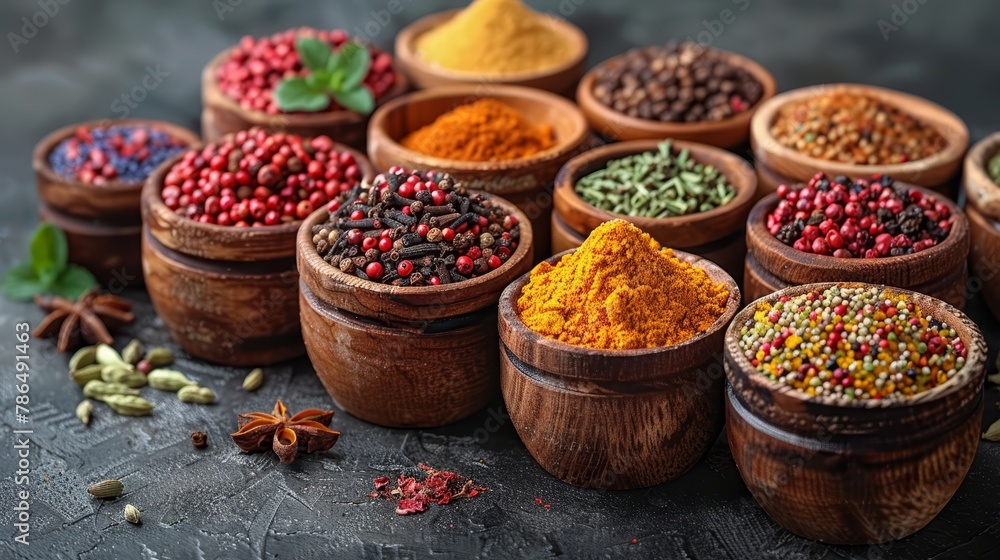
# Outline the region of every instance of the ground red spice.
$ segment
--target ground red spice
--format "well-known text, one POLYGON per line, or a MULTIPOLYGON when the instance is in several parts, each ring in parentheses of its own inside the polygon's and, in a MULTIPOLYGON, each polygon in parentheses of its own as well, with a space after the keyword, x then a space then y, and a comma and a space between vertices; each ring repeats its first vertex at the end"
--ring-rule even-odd
POLYGON ((375 491, 368 495, 372 498, 383 498, 395 501, 397 505, 396 514, 403 515, 421 513, 427 510, 430 504, 446 505, 455 499, 472 498, 487 489, 476 485, 472 480, 453 472, 436 470, 424 464, 418 464, 419 468, 425 471, 426 475, 422 481, 418 481, 414 478, 400 473, 394 488, 390 488, 390 479, 384 476, 376 478, 373 483, 375 491))

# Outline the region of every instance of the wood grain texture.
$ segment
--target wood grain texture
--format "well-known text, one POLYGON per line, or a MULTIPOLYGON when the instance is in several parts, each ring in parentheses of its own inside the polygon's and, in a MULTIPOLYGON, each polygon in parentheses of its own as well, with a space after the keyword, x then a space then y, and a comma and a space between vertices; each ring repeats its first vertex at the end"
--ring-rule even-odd
MULTIPOLYGON (((279 131, 307 137, 327 135, 335 141, 364 151, 369 117, 345 110, 310 113, 285 113, 274 115, 261 111, 246 109, 222 92, 218 85, 217 74, 218 68, 229 56, 232 47, 216 55, 202 70, 202 134, 206 142, 219 142, 225 135, 258 126, 273 132, 279 131)), ((378 102, 383 103, 406 92, 409 88, 409 80, 397 70, 395 83, 378 102)))
MULTIPOLYGON (((955 219, 950 234, 944 241, 929 249, 914 254, 876 259, 851 258, 843 259, 799 251, 782 243, 769 232, 766 226, 766 217, 778 204, 778 194, 771 194, 759 201, 751 211, 748 219, 746 238, 748 251, 744 274, 744 292, 748 302, 788 286, 822 282, 846 281, 884 284, 934 295, 960 308, 965 306, 967 270, 966 262, 969 252, 969 223, 963 212, 949 199, 938 197, 950 210, 955 219)), ((926 189, 906 185, 907 188, 920 190, 926 196, 932 194, 926 189)))
POLYGON ((969 151, 964 160, 963 186, 967 196, 967 204, 975 208, 984 216, 995 220, 1000 219, 1000 188, 987 172, 987 164, 1000 150, 1000 131, 977 142, 969 151))
MULTIPOLYGON (((938 187, 947 183, 960 171, 962 160, 969 143, 969 132, 963 121, 951 111, 924 99, 901 92, 868 85, 838 83, 811 86, 782 93, 765 102, 752 118, 750 139, 754 157, 758 165, 763 164, 775 175, 793 183, 806 182, 819 171, 831 176, 868 177, 876 173, 886 174, 899 181, 926 187, 938 187), (948 143, 941 152, 926 158, 900 164, 882 165, 857 165, 814 158, 779 144, 770 131, 780 109, 787 104, 800 102, 813 97, 839 91, 869 96, 895 107, 938 130, 948 143)), ((771 182, 766 177, 760 177, 762 190, 772 191, 771 182)))
MULTIPOLYGON (((724 283, 731 293, 725 311, 708 330, 680 344, 664 348, 632 350, 599 350, 575 346, 542 336, 527 328, 518 316, 515 304, 528 280, 526 274, 505 289, 499 304, 501 388, 512 422, 529 452, 542 467, 558 478, 573 485, 611 489, 626 489, 652 486, 678 477, 700 458, 719 432, 722 414, 722 370, 718 362, 724 331, 740 305, 739 287, 721 268, 695 255, 677 252, 678 258, 703 268, 714 281, 724 283)), ((565 253, 547 259, 556 263, 565 253)))
POLYGON ((523 86, 551 92, 570 97, 583 74, 588 48, 587 36, 573 24, 557 18, 545 18, 543 22, 571 42, 571 56, 564 62, 552 68, 515 74, 477 73, 456 71, 428 63, 416 49, 416 41, 424 33, 445 23, 461 11, 448 10, 423 17, 404 27, 397 35, 395 41, 396 62, 417 88, 424 89, 456 85, 474 85, 488 91, 495 85, 523 86))
POLYGON ((137 287, 143 284, 141 261, 141 225, 110 225, 97 220, 78 218, 51 208, 44 202, 39 202, 39 218, 58 227, 65 233, 68 246, 68 260, 89 270, 101 284, 117 291, 126 287, 137 287))
MULTIPOLYGON (((592 128, 600 134, 614 140, 634 140, 671 138, 729 148, 744 143, 750 135, 751 118, 766 100, 774 96, 777 91, 777 85, 771 73, 753 60, 732 52, 713 49, 727 56, 730 64, 745 70, 755 77, 763 87, 763 97, 750 109, 720 121, 703 121, 691 123, 664 122, 633 117, 614 110, 597 100, 593 93, 597 76, 595 67, 585 74, 577 89, 576 96, 577 102, 589 121, 592 128)), ((600 64, 607 64, 625 55, 620 55, 600 64)))
MULTIPOLYGON (((740 325, 751 319, 756 306, 752 304, 735 316, 725 340, 725 368, 730 387, 727 392, 727 432, 731 450, 742 477, 756 499, 775 521, 795 534, 828 543, 847 544, 878 543, 903 538, 925 526, 940 512, 965 478, 978 446, 983 407, 983 387, 986 369, 986 344, 977 326, 956 308, 926 295, 900 290, 923 308, 925 312, 955 328, 968 349, 967 363, 950 382, 902 402, 860 401, 841 406, 831 397, 811 397, 794 389, 771 382, 753 368, 738 347, 740 325)), ((769 300, 831 286, 827 283, 793 287, 769 296, 769 300)))
POLYGON ((988 218, 979 211, 970 203, 966 208, 970 229, 970 246, 969 263, 972 276, 968 282, 969 290, 973 292, 981 291, 984 299, 994 317, 1000 318, 1000 282, 998 278, 1000 274, 1000 224, 994 219, 988 218))

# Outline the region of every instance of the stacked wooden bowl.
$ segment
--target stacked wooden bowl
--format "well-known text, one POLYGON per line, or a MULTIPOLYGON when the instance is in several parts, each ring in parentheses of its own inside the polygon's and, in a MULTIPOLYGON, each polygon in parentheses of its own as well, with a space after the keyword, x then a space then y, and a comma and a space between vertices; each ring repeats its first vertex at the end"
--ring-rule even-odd
POLYGON ((1000 283, 997 278, 1000 273, 1000 186, 992 179, 987 170, 988 162, 1000 152, 1000 133, 994 133, 976 144, 970 151, 965 159, 963 184, 967 197, 965 210, 968 217, 971 241, 970 256, 970 265, 972 276, 969 281, 969 291, 982 291, 987 304, 994 316, 1000 317, 1000 283))

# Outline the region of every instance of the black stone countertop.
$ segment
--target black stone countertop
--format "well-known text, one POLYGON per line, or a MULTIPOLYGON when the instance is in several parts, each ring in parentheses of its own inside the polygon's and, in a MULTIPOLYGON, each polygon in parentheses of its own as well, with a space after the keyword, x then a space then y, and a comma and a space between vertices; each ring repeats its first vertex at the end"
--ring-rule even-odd
MULTIPOLYGON (((393 430, 375 427, 339 411, 332 426, 345 434, 333 449, 284 466, 269 454, 242 455, 229 440, 237 412, 270 409, 281 396, 292 410, 331 404, 306 359, 269 369, 265 386, 249 396, 239 388, 245 370, 209 366, 185 357, 177 366, 219 393, 219 403, 209 407, 183 405, 167 392, 143 391, 158 405, 152 417, 134 419, 117 416, 99 404, 89 430, 73 416, 81 393, 66 377, 66 358, 53 352, 51 342, 31 342, 30 546, 13 543, 16 499, 14 429, 24 428, 14 419, 14 334, 16 322, 38 323, 42 315, 33 305, 0 301, 0 458, 0 557, 111 559, 116 558, 549 558, 899 558, 994 557, 1000 545, 1000 503, 995 496, 1000 473, 1000 443, 982 443, 967 479, 943 512, 925 530, 900 541, 869 547, 830 546, 795 537, 774 524, 744 488, 723 437, 691 471, 672 483, 624 493, 567 487, 543 471, 525 451, 497 400, 489 409, 453 426, 432 430, 393 430), (374 477, 414 471, 419 462, 467 474, 490 490, 482 496, 414 516, 396 516, 390 503, 367 498, 374 477), (128 497, 100 503, 85 493, 86 485, 111 476, 124 480, 128 497), (121 519, 125 502, 143 509, 143 526, 132 526, 121 519), (209 432, 209 448, 196 452, 187 438, 197 428, 209 432), (552 506, 548 511, 534 502, 537 496, 552 506)), ((198 130, 200 72, 207 60, 245 34, 261 35, 304 24, 361 30, 382 47, 391 48, 395 31, 415 18, 462 2, 393 0, 403 11, 386 19, 389 0, 308 2, 244 0, 174 0, 167 2, 55 0, 12 0, 0 5, 6 44, 0 48, 0 116, 0 273, 23 258, 36 218, 36 197, 30 163, 30 149, 46 132, 76 121, 124 116, 119 99, 152 71, 163 77, 129 115, 169 120, 198 130), (25 20, 46 7, 55 13, 33 34, 24 32, 25 20)), ((773 71, 782 90, 815 83, 845 81, 878 84, 924 96, 953 110, 968 123, 974 141, 1000 128, 997 106, 1000 4, 987 1, 902 0, 839 2, 772 0, 661 1, 533 0, 532 6, 569 16, 591 39, 591 65, 629 47, 711 33, 713 45, 747 54, 773 71), (733 24, 715 23, 725 8, 734 11, 733 24)), ((128 291, 137 302, 138 321, 119 341, 136 335, 149 345, 170 342, 141 291, 128 291)), ((1000 345, 1000 325, 974 296, 967 309, 985 330, 994 357, 1000 345)), ((998 417, 996 388, 990 388, 984 426, 998 417)))

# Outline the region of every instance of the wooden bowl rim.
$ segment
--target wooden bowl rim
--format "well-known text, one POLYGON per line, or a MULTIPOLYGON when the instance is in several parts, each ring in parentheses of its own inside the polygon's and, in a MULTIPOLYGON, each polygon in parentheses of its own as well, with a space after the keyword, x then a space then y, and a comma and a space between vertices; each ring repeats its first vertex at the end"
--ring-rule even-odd
MULTIPOLYGON (((842 409, 876 409, 905 408, 943 399, 962 389, 964 385, 985 372, 986 356, 980 349, 986 349, 985 341, 978 326, 960 310, 941 300, 909 290, 878 284, 859 282, 823 282, 788 287, 758 299, 744 307, 734 318, 725 335, 725 353, 739 368, 739 373, 727 371, 727 377, 742 376, 756 388, 762 388, 772 395, 777 395, 797 401, 836 407, 842 409), (754 369, 739 347, 740 331, 744 323, 751 319, 758 305, 768 301, 772 302, 783 296, 792 296, 816 290, 821 291, 836 285, 843 287, 873 287, 890 290, 897 294, 906 295, 909 300, 920 304, 926 313, 930 307, 930 314, 935 318, 959 330, 966 330, 971 337, 960 337, 968 352, 964 367, 945 383, 924 392, 900 401, 892 401, 881 399, 854 400, 849 403, 840 403, 833 395, 811 396, 796 389, 770 380, 754 369)), ((776 404, 780 399, 772 399, 776 404)))
POLYGON ((965 157, 964 166, 964 182, 968 202, 982 213, 995 218, 1000 216, 1000 186, 988 174, 986 167, 990 159, 1000 153, 1000 132, 995 132, 973 145, 965 157))
MULTIPOLYGON (((630 128, 656 132, 665 137, 682 134, 688 135, 717 133, 722 131, 749 126, 752 117, 767 101, 777 94, 777 83, 772 74, 763 66, 754 60, 738 53, 714 47, 708 47, 712 50, 726 56, 734 65, 743 68, 753 75, 762 86, 762 98, 746 110, 719 121, 667 122, 633 117, 615 110, 598 100, 593 94, 594 83, 599 69, 626 56, 627 52, 615 56, 603 61, 587 72, 578 84, 576 97, 579 105, 598 114, 603 120, 620 124, 622 128, 630 128)), ((649 45, 641 49, 659 45, 649 45)))
POLYGON ((506 85, 492 86, 485 95, 477 85, 457 84, 416 91, 402 95, 387 102, 373 113, 369 126, 369 146, 383 145, 394 152, 405 154, 407 160, 420 162, 420 168, 464 172, 474 172, 487 170, 514 171, 534 167, 563 157, 568 153, 576 150, 586 139, 590 132, 586 118, 575 105, 564 97, 542 90, 522 86, 506 85), (391 114, 409 105, 434 99, 479 99, 492 98, 502 101, 503 97, 516 98, 540 105, 556 108, 564 115, 574 121, 575 129, 569 139, 558 139, 553 147, 528 157, 509 160, 477 162, 436 157, 404 147, 401 142, 386 131, 386 122, 391 114))
POLYGON ((769 194, 756 203, 750 212, 747 222, 747 239, 752 239, 765 251, 777 254, 804 267, 831 269, 848 269, 854 271, 865 268, 872 262, 902 266, 928 259, 934 259, 941 254, 949 251, 959 244, 968 242, 969 232, 968 221, 964 213, 955 202, 929 189, 896 181, 893 185, 899 185, 911 190, 916 190, 926 196, 932 196, 938 201, 946 205, 955 218, 948 236, 938 244, 919 252, 897 256, 881 257, 877 259, 853 258, 838 258, 831 256, 803 252, 783 243, 771 234, 765 223, 767 215, 778 205, 778 193, 769 194))
POLYGON ((918 173, 956 161, 965 153, 969 142, 969 132, 965 124, 956 114, 942 106, 927 99, 907 93, 877 86, 853 83, 827 83, 803 87, 781 93, 763 103, 751 119, 751 140, 756 158, 765 161, 772 158, 785 159, 799 166, 827 170, 828 175, 840 175, 855 176, 880 173, 892 176, 918 173), (925 158, 897 164, 858 165, 813 158, 790 148, 780 145, 770 132, 770 128, 781 108, 785 105, 838 90, 876 98, 885 103, 895 107, 925 124, 931 126, 948 141, 943 150, 925 158), (909 104, 920 106, 924 111, 936 115, 931 119, 916 116, 904 107, 909 104))
MULTIPOLYGON (((239 45, 235 45, 225 49, 212 58, 202 71, 203 103, 206 106, 214 105, 220 108, 240 115, 243 120, 258 126, 272 127, 275 121, 280 121, 281 127, 327 127, 343 123, 361 124, 375 114, 363 115, 348 110, 326 111, 311 113, 298 112, 270 114, 263 111, 244 108, 220 89, 216 77, 218 68, 239 45)), ((394 64, 393 70, 396 78, 393 86, 376 102, 375 109, 388 101, 405 93, 410 87, 409 81, 405 74, 398 69, 394 64)))
POLYGON ((397 34, 395 42, 395 55, 404 67, 415 67, 424 73, 451 80, 462 81, 474 81, 481 84, 513 84, 546 78, 570 71, 575 67, 583 63, 589 51, 589 42, 584 32, 572 23, 548 13, 540 13, 542 20, 569 39, 574 51, 567 60, 557 65, 544 69, 505 74, 496 74, 458 71, 435 65, 425 61, 417 51, 415 44, 418 38, 425 33, 445 23, 466 8, 458 8, 429 14, 418 19, 406 26, 397 34))
POLYGON ((743 171, 742 177, 735 181, 730 173, 723 173, 727 180, 736 190, 736 196, 726 204, 704 212, 664 218, 637 217, 609 212, 595 207, 583 200, 575 190, 575 185, 581 177, 582 169, 598 161, 603 169, 609 160, 656 150, 663 140, 634 140, 607 144, 587 151, 569 160, 559 172, 555 180, 555 193, 573 200, 576 206, 587 209, 591 215, 603 221, 622 219, 630 222, 645 231, 667 224, 677 228, 689 226, 740 210, 756 197, 757 178, 753 168, 744 160, 732 152, 707 144, 673 139, 669 139, 672 148, 687 149, 697 163, 708 164, 700 159, 699 153, 708 153, 743 171))
MULTIPOLYGON (((545 353, 561 353, 570 354, 580 358, 597 357, 611 360, 622 361, 659 355, 694 345, 719 332, 738 313, 741 296, 739 287, 729 274, 718 265, 704 257, 672 248, 674 256, 692 265, 703 269, 712 281, 724 285, 729 292, 726 308, 709 328, 678 344, 651 348, 629 349, 598 349, 572 344, 547 337, 531 329, 524 323, 516 309, 516 300, 521 294, 524 286, 529 282, 532 270, 516 279, 505 288, 499 300, 499 316, 515 330, 531 345, 541 348, 545 353)), ((576 251, 576 247, 544 259, 548 264, 555 265, 565 256, 576 251)))
POLYGON ((129 183, 116 179, 102 185, 96 185, 85 183, 74 178, 63 177, 54 171, 49 163, 49 155, 64 140, 74 135, 78 128, 84 127, 89 130, 122 126, 142 127, 158 129, 183 142, 187 147, 182 149, 181 153, 190 149, 200 147, 202 142, 199 136, 192 131, 181 126, 165 121, 151 119, 127 118, 125 119, 105 119, 93 120, 65 126, 50 133, 40 140, 35 146, 32 153, 32 164, 34 171, 52 183, 60 183, 76 189, 85 189, 97 196, 110 192, 140 192, 146 180, 135 183, 129 183))
MULTIPOLYGON (((324 261, 319 255, 312 241, 312 227, 321 224, 327 219, 329 214, 325 206, 315 211, 302 222, 298 229, 296 241, 298 253, 305 258, 306 264, 322 277, 327 278, 343 288, 355 290, 364 290, 372 294, 382 296, 415 296, 440 297, 454 294, 487 284, 505 276, 512 269, 525 259, 529 251, 533 246, 533 235, 530 222, 526 216, 518 207, 501 197, 478 190, 469 190, 470 193, 484 194, 494 203, 515 215, 521 228, 517 250, 499 267, 483 275, 463 281, 433 286, 394 286, 350 275, 324 261), (350 283, 345 281, 352 278, 350 283)), ((321 300, 326 300, 319 294, 314 294, 321 300)))

